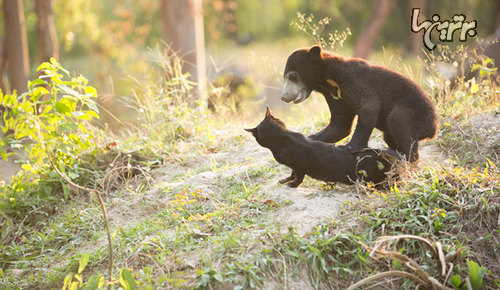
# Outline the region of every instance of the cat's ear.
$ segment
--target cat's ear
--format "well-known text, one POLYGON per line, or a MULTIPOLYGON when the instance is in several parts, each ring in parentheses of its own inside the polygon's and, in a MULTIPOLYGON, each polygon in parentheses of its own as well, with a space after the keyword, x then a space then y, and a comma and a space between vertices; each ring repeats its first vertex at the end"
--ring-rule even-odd
POLYGON ((270 106, 266 106, 266 113, 265 117, 267 118, 267 117, 271 116, 271 111, 269 107, 270 106))
POLYGON ((251 129, 245 128, 244 129, 245 131, 250 132, 255 135, 255 134, 257 131, 257 127, 251 129))

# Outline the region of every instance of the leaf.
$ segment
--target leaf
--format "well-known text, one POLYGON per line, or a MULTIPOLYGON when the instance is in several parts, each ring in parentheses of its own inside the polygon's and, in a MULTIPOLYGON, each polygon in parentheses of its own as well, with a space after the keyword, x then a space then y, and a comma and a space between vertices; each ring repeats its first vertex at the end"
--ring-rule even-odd
POLYGON ((61 185, 62 183, 63 193, 64 191, 64 196, 65 200, 68 200, 69 196, 69 192, 68 188, 66 184, 62 182, 61 185))
POLYGON ((379 161, 377 161, 377 168, 381 171, 385 169, 385 167, 383 163, 379 161))
POLYGON ((434 219, 434 228, 435 232, 439 232, 441 228, 440 222, 437 218, 435 221, 434 219))
POLYGON ((72 132, 76 131, 78 129, 78 125, 77 123, 69 122, 59 126, 59 129, 65 132, 71 133, 72 132))
POLYGON ((37 69, 37 72, 42 70, 49 69, 51 65, 49 65, 51 64, 47 62, 43 62, 42 65, 41 63, 37 69))
POLYGON ((101 279, 102 278, 98 275, 94 274, 89 279, 84 289, 85 290, 93 290, 98 289, 101 279))
POLYGON ((99 115, 94 111, 86 110, 88 111, 85 111, 86 114, 93 117, 97 119, 99 119, 99 115))
POLYGON ((44 107, 43 112, 39 115, 44 115, 48 114, 52 109, 53 107, 52 105, 48 105, 44 107))
POLYGON ((74 277, 79 283, 80 284, 84 283, 83 282, 83 280, 81 276, 77 274, 75 274, 74 277))
POLYGON ((73 111, 75 112, 71 112, 72 116, 79 120, 89 120, 92 118, 89 115, 84 113, 85 112, 77 111, 73 111))
POLYGON ((479 85, 475 83, 473 84, 472 85, 470 89, 470 93, 473 94, 478 92, 479 90, 479 85))
POLYGON ((79 96, 80 94, 76 91, 69 87, 65 85, 60 85, 58 88, 64 93, 70 96, 70 97, 79 96))
POLYGON ((78 288, 78 282, 75 281, 74 283, 73 281, 69 287, 70 290, 77 290, 78 288))
POLYGON ((136 282, 133 276, 129 270, 125 268, 122 268, 120 272, 120 278, 119 278, 121 286, 126 290, 135 290, 136 288, 136 282))
POLYGON ((213 278, 218 281, 221 282, 223 282, 223 276, 222 278, 221 274, 220 274, 216 273, 218 274, 213 275, 213 278))
POLYGON ((206 274, 202 274, 204 275, 201 275, 201 280, 200 282, 202 286, 207 286, 210 281, 210 275, 206 274))
POLYGON ((71 111, 69 106, 68 106, 64 103, 60 101, 59 101, 55 104, 55 108, 59 113, 64 114, 65 114, 71 111))
POLYGON ((36 79, 31 82, 29 82, 33 85, 47 85, 47 82, 41 79, 36 79))
POLYGON ((485 274, 485 268, 480 266, 476 262, 472 261, 468 261, 469 278, 471 285, 473 289, 481 289, 483 284, 483 277, 485 274))
POLYGON ((84 270, 88 263, 89 258, 89 254, 88 253, 84 253, 80 259, 79 258, 79 263, 78 274, 82 273, 83 269, 84 270))
POLYGON ((88 101, 87 101, 86 105, 95 112, 97 112, 98 114, 99 110, 95 102, 91 100, 90 100, 88 101))
POLYGON ((84 89, 86 95, 90 97, 97 97, 97 92, 95 88, 91 86, 85 86, 84 89))
POLYGON ((43 86, 38 86, 33 92, 32 94, 35 96, 41 96, 47 94, 49 94, 49 91, 43 86))
POLYGON ((453 288, 458 289, 462 286, 463 283, 462 283, 460 275, 454 275, 449 279, 449 283, 453 288))
POLYGON ((473 72, 480 68, 480 65, 478 64, 474 64, 472 68, 471 67, 471 72, 473 72))
POLYGON ((65 277, 63 287, 62 289, 64 290, 65 289, 69 289, 70 286, 72 281, 73 275, 74 274, 69 274, 65 277))
POLYGON ((392 264, 394 268, 399 270, 400 268, 401 270, 401 262, 400 262, 396 260, 392 260, 392 264))

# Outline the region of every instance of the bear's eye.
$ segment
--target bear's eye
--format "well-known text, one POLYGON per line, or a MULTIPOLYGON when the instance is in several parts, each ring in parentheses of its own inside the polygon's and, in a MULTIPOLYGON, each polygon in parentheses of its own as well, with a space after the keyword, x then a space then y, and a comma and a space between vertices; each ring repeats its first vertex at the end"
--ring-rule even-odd
POLYGON ((289 74, 289 80, 293 82, 296 82, 298 78, 298 74, 294 72, 293 72, 289 74))

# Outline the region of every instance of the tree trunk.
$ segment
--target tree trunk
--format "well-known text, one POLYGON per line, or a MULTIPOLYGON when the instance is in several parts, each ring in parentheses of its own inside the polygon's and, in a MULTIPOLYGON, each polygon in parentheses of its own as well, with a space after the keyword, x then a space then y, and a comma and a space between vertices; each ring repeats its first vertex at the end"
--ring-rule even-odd
POLYGON ((162 26, 162 37, 165 42, 170 45, 172 49, 180 54, 185 61, 184 70, 192 75, 194 81, 197 82, 200 97, 205 89, 206 77, 205 52, 202 7, 202 0, 161 0, 160 7, 160 11, 162 26))
POLYGON ((321 0, 320 3, 320 19, 324 19, 325 17, 329 17, 329 9, 331 5, 331 0, 321 0))
POLYGON ((496 6, 496 10, 495 17, 494 22, 495 20, 495 35, 498 32, 500 32, 500 2, 497 1, 496 6))
MULTIPOLYGON (((5 94, 10 94, 10 90, 8 86, 8 82, 6 77, 5 74, 7 61, 6 56, 5 45, 6 45, 4 40, 2 38, 2 42, 0 44, 0 90, 5 94)), ((0 105, 0 112, 2 111, 2 107, 0 105)))
POLYGON ((53 0, 36 0, 36 13, 38 18, 37 27, 37 32, 39 48, 39 59, 40 63, 49 61, 51 57, 59 59, 59 50, 55 25, 53 11, 53 0))
POLYGON ((364 26, 361 33, 358 38, 355 45, 354 52, 354 57, 367 58, 371 52, 376 39, 379 32, 386 20, 386 19, 392 8, 394 0, 378 0, 374 8, 371 16, 368 22, 364 26))
POLYGON ((12 90, 16 90, 19 95, 27 90, 27 85, 29 69, 29 59, 27 41, 23 4, 23 0, 4 0, 3 2, 5 25, 5 43, 7 67, 9 72, 11 88, 12 90))
MULTIPOLYGON (((424 32, 420 31, 419 33, 415 33, 410 30, 408 30, 410 34, 411 52, 412 54, 417 55, 417 56, 422 54, 423 42, 423 38, 422 36, 424 32)), ((426 0, 411 0, 409 1, 410 5, 408 15, 410 15, 411 15, 412 12, 411 12, 413 8, 420 8, 419 21, 421 22, 426 19, 426 0)), ((407 16, 410 18, 411 20, 410 16, 407 16)))

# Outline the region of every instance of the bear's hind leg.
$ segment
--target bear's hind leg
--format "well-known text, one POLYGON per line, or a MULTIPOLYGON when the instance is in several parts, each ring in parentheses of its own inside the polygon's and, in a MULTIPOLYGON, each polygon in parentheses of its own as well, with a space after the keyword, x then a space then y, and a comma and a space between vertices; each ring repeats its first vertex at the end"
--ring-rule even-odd
POLYGON ((413 132, 413 128, 408 119, 408 115, 403 112, 399 112, 399 114, 393 112, 388 120, 387 125, 387 132, 384 132, 384 140, 389 147, 405 155, 405 159, 408 161, 413 162, 417 161, 419 159, 418 148, 418 139, 413 132))
POLYGON ((398 130, 395 134, 396 138, 395 139, 395 150, 405 155, 405 159, 408 161, 413 162, 417 161, 419 159, 418 146, 418 141, 416 138, 412 138, 408 133, 410 132, 403 132, 403 130, 398 130))
POLYGON ((385 142, 388 146, 390 148, 394 150, 397 150, 393 139, 391 135, 386 131, 387 132, 384 132, 383 138, 385 142))

